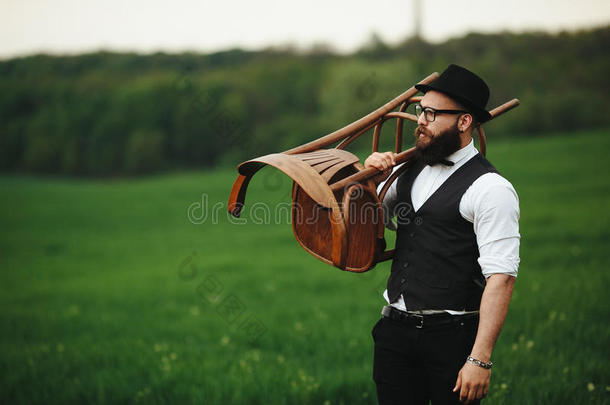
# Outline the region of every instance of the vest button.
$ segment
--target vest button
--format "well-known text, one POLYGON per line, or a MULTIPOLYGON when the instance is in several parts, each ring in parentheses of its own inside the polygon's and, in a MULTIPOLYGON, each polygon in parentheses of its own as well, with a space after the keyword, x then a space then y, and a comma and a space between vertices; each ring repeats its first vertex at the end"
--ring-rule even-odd
POLYGON ((409 263, 407 262, 403 264, 403 268, 407 268, 409 265, 409 263))
POLYGON ((414 238, 415 232, 411 232, 409 235, 412 239, 413 236, 414 238))
POLYGON ((418 226, 422 224, 423 222, 423 218, 419 216, 417 216, 414 221, 416 226, 417 224, 418 226))
POLYGON ((401 278, 400 282, 401 284, 405 283, 406 279, 405 278, 401 278))

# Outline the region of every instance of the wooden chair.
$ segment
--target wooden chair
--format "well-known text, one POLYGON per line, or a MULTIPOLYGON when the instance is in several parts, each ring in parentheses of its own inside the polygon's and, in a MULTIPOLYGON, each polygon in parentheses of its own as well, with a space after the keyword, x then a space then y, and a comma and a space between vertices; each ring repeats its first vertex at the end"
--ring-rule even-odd
MULTIPOLYGON (((383 212, 381 202, 390 185, 397 179, 407 165, 392 173, 378 195, 373 179, 380 172, 374 168, 365 169, 354 154, 344 150, 349 144, 374 127, 372 151, 378 151, 380 133, 384 122, 390 119, 397 119, 395 147, 397 165, 408 161, 414 153, 414 148, 402 151, 403 120, 417 122, 417 116, 405 112, 408 106, 422 100, 414 86, 375 111, 339 130, 308 143, 286 151, 267 155, 241 163, 238 167, 239 174, 233 186, 227 208, 232 215, 239 217, 244 204, 248 184, 253 175, 265 165, 273 166, 293 179, 292 200, 292 225, 295 237, 301 246, 315 257, 340 269, 355 272, 364 272, 371 269, 379 262, 393 258, 394 250, 386 250, 383 212), (325 149, 337 143, 337 147, 325 149)), ((515 98, 491 111, 492 119, 517 106, 520 102, 515 98)), ((486 137, 482 126, 477 126, 480 153, 486 154, 486 137)), ((426 84, 437 78, 439 73, 433 73, 419 83, 426 84)))

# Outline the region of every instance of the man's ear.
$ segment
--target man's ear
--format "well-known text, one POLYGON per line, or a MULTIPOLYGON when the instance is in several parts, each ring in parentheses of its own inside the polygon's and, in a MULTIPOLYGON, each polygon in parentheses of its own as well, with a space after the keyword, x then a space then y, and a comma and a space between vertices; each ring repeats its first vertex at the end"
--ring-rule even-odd
POLYGON ((464 132, 466 131, 473 126, 473 118, 471 114, 462 114, 458 120, 458 128, 460 132, 464 132))

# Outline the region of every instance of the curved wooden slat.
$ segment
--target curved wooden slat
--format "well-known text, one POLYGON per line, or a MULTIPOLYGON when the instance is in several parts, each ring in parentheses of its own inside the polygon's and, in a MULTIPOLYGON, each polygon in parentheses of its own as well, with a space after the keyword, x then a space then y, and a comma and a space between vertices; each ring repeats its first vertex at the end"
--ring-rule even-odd
POLYGON ((265 165, 270 165, 282 171, 302 187, 305 192, 318 204, 327 208, 331 207, 334 197, 332 192, 320 174, 309 165, 301 160, 297 157, 280 153, 276 153, 260 157, 243 163, 237 167, 241 175, 250 177, 265 165))
POLYGON ((229 199, 228 205, 228 209, 229 213, 234 216, 239 217, 242 209, 245 202, 245 197, 247 189, 248 184, 252 176, 245 176, 240 174, 234 183, 232 189, 229 199))

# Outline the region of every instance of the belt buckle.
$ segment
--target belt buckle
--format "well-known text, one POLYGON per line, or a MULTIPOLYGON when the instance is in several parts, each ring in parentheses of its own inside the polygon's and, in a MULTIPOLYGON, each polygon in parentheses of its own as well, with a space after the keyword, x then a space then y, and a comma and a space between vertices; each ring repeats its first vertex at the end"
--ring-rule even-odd
POLYGON ((412 314, 411 316, 415 318, 418 318, 420 322, 419 325, 414 326, 418 329, 422 329, 424 324, 424 316, 419 314, 412 314))

